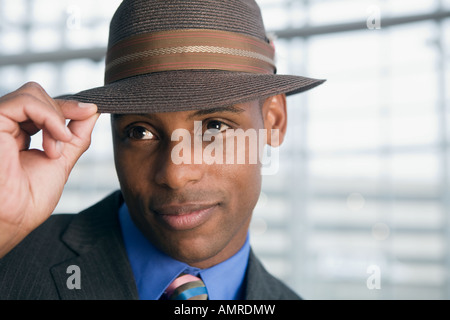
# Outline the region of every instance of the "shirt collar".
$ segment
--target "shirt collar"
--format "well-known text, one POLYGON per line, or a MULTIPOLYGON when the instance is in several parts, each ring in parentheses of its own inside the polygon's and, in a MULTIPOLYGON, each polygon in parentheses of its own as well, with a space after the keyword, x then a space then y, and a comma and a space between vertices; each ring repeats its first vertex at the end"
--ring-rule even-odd
POLYGON ((243 298, 243 286, 250 250, 249 238, 248 235, 244 245, 236 254, 225 261, 208 269, 201 269, 195 268, 174 259, 159 250, 151 244, 135 225, 131 218, 125 202, 119 210, 119 219, 128 256, 134 275, 140 299, 145 300, 158 300, 170 283, 182 272, 200 276, 204 282, 207 289, 210 300, 235 300, 243 298))

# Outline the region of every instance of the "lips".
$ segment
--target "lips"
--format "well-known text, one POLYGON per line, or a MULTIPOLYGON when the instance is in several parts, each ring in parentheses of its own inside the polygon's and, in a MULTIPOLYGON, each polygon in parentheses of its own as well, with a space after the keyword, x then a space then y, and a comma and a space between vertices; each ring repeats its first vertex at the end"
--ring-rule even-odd
POLYGON ((152 210, 160 221, 170 229, 178 231, 188 230, 196 228, 203 224, 210 219, 218 207, 218 204, 186 204, 168 205, 152 210))

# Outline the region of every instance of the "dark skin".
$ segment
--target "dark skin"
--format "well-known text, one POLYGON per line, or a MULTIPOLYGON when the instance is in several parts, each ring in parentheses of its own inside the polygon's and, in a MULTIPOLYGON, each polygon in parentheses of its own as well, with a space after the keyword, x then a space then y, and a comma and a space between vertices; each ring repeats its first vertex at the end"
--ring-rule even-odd
MULTIPOLYGON (((115 115, 111 116, 116 167, 123 195, 133 220, 143 233, 156 247, 176 259, 197 268, 209 268, 229 258, 239 250, 245 242, 253 210, 257 202, 261 189, 261 164, 220 164, 174 164, 171 158, 171 151, 180 141, 171 141, 171 136, 174 130, 182 128, 187 130, 194 136, 194 121, 202 121, 204 131, 208 129, 218 129, 225 142, 227 129, 267 129, 278 129, 279 135, 278 141, 282 143, 286 130, 287 119, 286 108, 286 99, 284 95, 279 95, 263 100, 263 105, 257 100, 224 108, 205 111, 187 111, 141 115, 115 115), (201 219, 193 218, 195 223, 179 223, 179 217, 185 214, 189 216, 191 212, 197 212, 201 219)), ((268 136, 268 145, 278 146, 268 136)), ((209 143, 203 142, 203 148, 209 143)))

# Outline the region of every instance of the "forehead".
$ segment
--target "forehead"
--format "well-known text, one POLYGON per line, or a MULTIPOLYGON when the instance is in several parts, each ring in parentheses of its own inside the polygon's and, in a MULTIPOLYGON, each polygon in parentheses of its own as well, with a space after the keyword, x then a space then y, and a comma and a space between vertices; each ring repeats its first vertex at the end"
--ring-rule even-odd
POLYGON ((221 114, 231 114, 237 115, 247 113, 252 113, 255 111, 260 110, 260 105, 259 101, 253 101, 247 103, 237 104, 232 106, 218 107, 201 110, 184 111, 161 113, 135 114, 112 114, 111 116, 112 120, 118 120, 125 119, 130 117, 137 116, 145 117, 151 119, 184 119, 188 121, 193 120, 197 118, 210 115, 221 114))

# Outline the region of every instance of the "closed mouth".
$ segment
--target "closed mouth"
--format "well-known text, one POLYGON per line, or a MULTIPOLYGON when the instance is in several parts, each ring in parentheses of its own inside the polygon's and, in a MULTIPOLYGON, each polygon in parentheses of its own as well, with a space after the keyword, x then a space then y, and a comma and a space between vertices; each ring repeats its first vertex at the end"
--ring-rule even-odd
POLYGON ((210 219, 220 204, 194 204, 190 203, 188 204, 180 204, 164 206, 154 210, 153 211, 163 224, 170 229, 177 231, 190 230, 198 227, 210 219))

